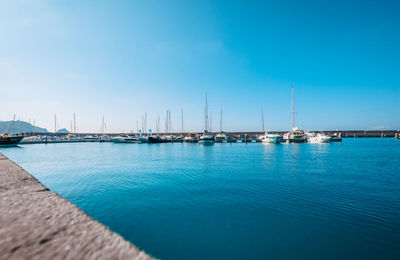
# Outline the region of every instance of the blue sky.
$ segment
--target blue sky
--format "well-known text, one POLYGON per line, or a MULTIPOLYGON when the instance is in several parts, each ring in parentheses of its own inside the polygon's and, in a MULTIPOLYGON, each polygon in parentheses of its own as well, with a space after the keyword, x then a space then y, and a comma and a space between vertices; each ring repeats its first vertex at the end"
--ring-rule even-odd
POLYGON ((219 130, 219 109, 223 106, 223 127, 226 131, 261 130, 261 105, 264 109, 265 129, 290 130, 291 85, 295 85, 296 101, 296 124, 303 129, 400 129, 400 47, 400 4, 395 1, 154 1, 68 1, 17 0, 13 1, 0 1, 0 89, 10 97, 1 101, 0 120, 10 120, 15 113, 19 119, 35 120, 37 124, 50 130, 54 129, 54 113, 58 116, 59 126, 69 128, 73 112, 77 114, 77 126, 80 131, 99 131, 103 114, 110 132, 123 132, 136 129, 136 121, 141 122, 142 113, 148 113, 148 127, 154 128, 156 117, 160 115, 163 130, 166 110, 171 109, 173 129, 180 130, 182 107, 184 111, 184 131, 201 131, 203 127, 204 93, 208 91, 213 130, 219 130))

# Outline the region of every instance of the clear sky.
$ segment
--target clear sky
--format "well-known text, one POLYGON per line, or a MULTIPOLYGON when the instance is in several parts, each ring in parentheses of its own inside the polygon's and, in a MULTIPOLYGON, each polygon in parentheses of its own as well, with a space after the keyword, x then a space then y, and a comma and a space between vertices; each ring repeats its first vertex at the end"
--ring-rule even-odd
POLYGON ((69 128, 73 112, 77 117, 77 126, 80 131, 99 131, 103 114, 109 131, 116 132, 136 130, 136 120, 141 124, 141 116, 147 111, 149 127, 154 129, 156 117, 160 115, 163 130, 166 110, 171 109, 173 130, 181 130, 181 108, 184 109, 184 131, 201 131, 203 127, 204 95, 208 92, 213 130, 219 130, 220 105, 223 107, 223 129, 227 131, 240 130, 261 130, 261 105, 264 109, 265 129, 290 130, 291 85, 295 85, 296 124, 302 129, 389 129, 400 128, 400 1, 394 1, 190 1, 122 1, 24 0, 0 1, 0 120, 11 120, 14 114, 26 121, 35 119, 37 125, 54 130, 54 113, 58 116, 59 126, 69 128))

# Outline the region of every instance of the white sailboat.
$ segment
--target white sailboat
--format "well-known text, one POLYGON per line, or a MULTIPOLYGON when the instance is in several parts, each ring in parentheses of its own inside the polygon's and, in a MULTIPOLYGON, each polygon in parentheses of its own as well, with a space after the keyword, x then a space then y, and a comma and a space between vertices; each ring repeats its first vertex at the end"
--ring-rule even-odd
POLYGON ((205 111, 205 129, 203 133, 200 137, 199 140, 199 144, 213 144, 214 142, 214 136, 210 133, 208 131, 209 122, 208 119, 208 108, 207 91, 205 96, 206 100, 205 111))
POLYGON ((220 119, 220 133, 218 133, 215 137, 215 142, 222 143, 227 143, 229 138, 228 137, 222 130, 222 106, 221 104, 220 119))
POLYGON ((295 121, 294 102, 294 86, 292 86, 292 131, 289 132, 283 135, 283 140, 287 142, 299 143, 303 143, 306 142, 306 137, 304 131, 298 129, 298 127, 295 127, 295 121))

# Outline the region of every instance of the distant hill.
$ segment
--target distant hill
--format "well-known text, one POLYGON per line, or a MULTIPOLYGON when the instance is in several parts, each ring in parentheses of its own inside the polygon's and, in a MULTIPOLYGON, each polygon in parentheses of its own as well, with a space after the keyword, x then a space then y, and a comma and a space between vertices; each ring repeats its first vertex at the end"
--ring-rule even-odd
POLYGON ((47 129, 38 127, 31 124, 27 122, 17 120, 19 121, 0 121, 0 133, 7 133, 12 134, 24 132, 25 133, 31 132, 38 133, 48 133, 47 129))
POLYGON ((59 130, 55 133, 62 134, 69 134, 70 132, 65 128, 59 130))

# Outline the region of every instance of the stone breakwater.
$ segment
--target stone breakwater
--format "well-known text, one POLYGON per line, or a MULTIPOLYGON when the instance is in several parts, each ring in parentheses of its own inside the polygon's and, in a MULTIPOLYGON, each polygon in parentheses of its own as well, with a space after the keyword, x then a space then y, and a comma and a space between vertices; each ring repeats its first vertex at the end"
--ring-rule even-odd
POLYGON ((16 164, 0 153, 0 259, 127 259, 142 260, 153 259, 117 234, 93 219, 73 204, 48 189, 32 176, 16 164))

